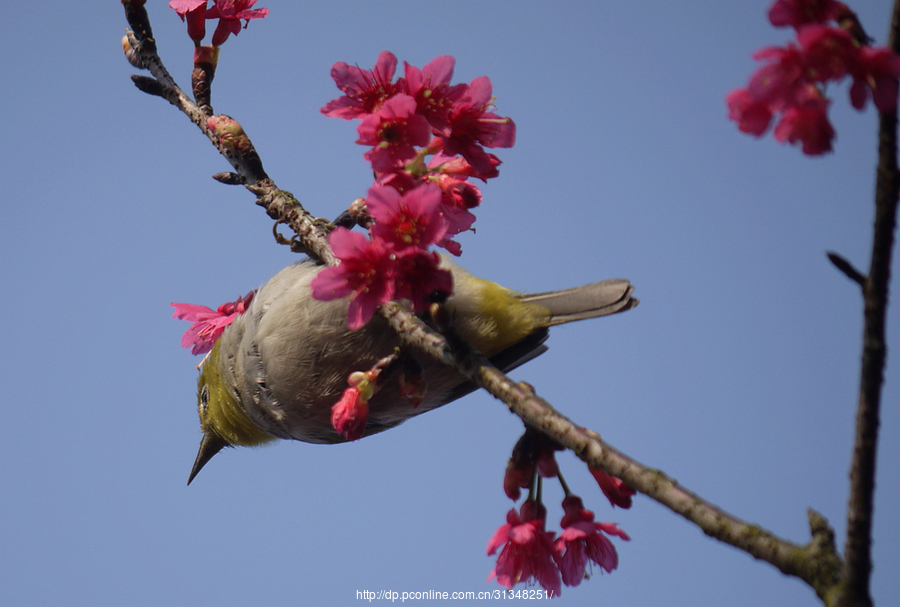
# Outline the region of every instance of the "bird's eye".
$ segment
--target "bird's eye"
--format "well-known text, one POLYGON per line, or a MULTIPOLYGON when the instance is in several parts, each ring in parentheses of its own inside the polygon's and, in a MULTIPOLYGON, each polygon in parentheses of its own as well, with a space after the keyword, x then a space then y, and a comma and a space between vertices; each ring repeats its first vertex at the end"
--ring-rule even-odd
POLYGON ((201 388, 200 393, 200 412, 201 416, 205 415, 208 407, 209 401, 209 391, 208 387, 205 383, 201 388))

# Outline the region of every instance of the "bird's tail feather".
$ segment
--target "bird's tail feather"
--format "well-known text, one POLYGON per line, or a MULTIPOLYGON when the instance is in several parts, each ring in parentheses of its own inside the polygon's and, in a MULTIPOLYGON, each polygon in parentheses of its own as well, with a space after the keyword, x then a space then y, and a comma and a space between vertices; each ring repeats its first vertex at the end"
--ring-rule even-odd
POLYGON ((574 288, 535 294, 526 294, 521 296, 522 302, 539 304, 550 310, 550 317, 547 326, 551 326, 578 320, 612 314, 628 310, 638 305, 639 301, 631 296, 633 288, 627 279, 611 279, 574 288))

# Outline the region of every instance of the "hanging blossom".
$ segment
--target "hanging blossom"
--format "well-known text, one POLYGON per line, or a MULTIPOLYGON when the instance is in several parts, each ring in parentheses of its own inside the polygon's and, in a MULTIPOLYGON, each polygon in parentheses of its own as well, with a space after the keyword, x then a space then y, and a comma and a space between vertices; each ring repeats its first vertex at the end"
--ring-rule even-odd
POLYGON ((521 581, 527 582, 536 581, 552 596, 558 596, 561 589, 561 580, 557 562, 558 551, 554 544, 554 533, 545 531, 546 508, 533 500, 526 500, 518 512, 512 508, 507 515, 507 522, 498 529, 487 544, 487 554, 492 555, 502 547, 495 567, 489 575, 488 580, 496 578, 498 583, 510 589, 521 581))
POLYGON ((831 151, 835 133, 828 117, 829 100, 825 95, 825 86, 849 76, 853 81, 850 91, 851 104, 858 110, 863 110, 870 98, 877 109, 884 113, 896 112, 900 71, 900 57, 885 48, 871 47, 854 13, 842 3, 832 0, 777 0, 769 10, 769 21, 776 26, 790 26, 796 30, 796 43, 789 43, 783 47, 766 47, 754 54, 754 58, 765 63, 751 77, 747 87, 734 90, 726 96, 730 119, 736 122, 741 131, 759 137, 767 131, 774 118, 779 116, 773 131, 777 141, 801 145, 805 155, 818 155, 831 151))
POLYGON ((555 451, 562 448, 557 442, 552 440, 546 435, 531 428, 527 428, 515 445, 508 463, 503 482, 504 491, 509 499, 518 500, 521 494, 521 488, 530 488, 537 473, 543 478, 556 477, 560 473, 555 457, 555 451))
POLYGON ((175 10, 178 15, 182 20, 187 22, 187 31, 190 38, 199 46, 206 33, 205 25, 207 8, 207 0, 170 0, 169 7, 175 10))
POLYGON ((170 0, 169 7, 175 10, 181 19, 187 22, 188 34, 198 47, 205 34, 205 21, 211 19, 219 19, 218 23, 214 31, 211 44, 215 47, 221 46, 231 34, 237 35, 241 29, 241 21, 245 21, 243 28, 246 29, 251 19, 258 19, 266 17, 269 11, 265 8, 255 9, 250 8, 255 4, 256 0, 213 0, 213 8, 207 8, 208 0, 170 0))
POLYGON ((526 499, 518 512, 512 508, 507 514, 507 522, 497 530, 488 542, 487 553, 492 555, 502 548, 487 581, 496 578, 498 583, 510 589, 520 582, 540 584, 548 593, 549 598, 559 596, 562 584, 572 587, 579 585, 586 577, 587 570, 595 564, 609 574, 618 567, 618 552, 609 537, 617 537, 627 541, 631 538, 614 523, 597 523, 593 512, 584 508, 581 498, 570 494, 563 501, 562 505, 565 513, 561 521, 562 531, 558 537, 552 531, 545 531, 547 509, 535 499, 526 499))
POLYGON ((470 83, 451 84, 455 63, 453 56, 439 56, 421 69, 404 62, 404 76, 394 81, 397 59, 391 52, 383 51, 372 71, 340 62, 333 65, 331 76, 344 95, 327 103, 320 111, 327 116, 361 120, 359 144, 384 147, 392 144, 389 131, 384 138, 378 135, 377 126, 401 111, 414 128, 418 158, 407 158, 405 154, 392 158, 395 165, 407 160, 406 165, 387 167, 382 154, 367 152, 366 157, 372 164, 377 178, 393 169, 406 170, 413 178, 421 180, 440 173, 440 167, 425 166, 420 159, 446 152, 445 163, 458 157, 467 161, 469 175, 483 179, 494 177, 499 160, 492 154, 485 152, 484 148, 511 147, 515 141, 515 123, 510 119, 493 113, 492 84, 486 76, 476 78, 470 83), (422 123, 411 121, 410 109, 428 123, 428 142, 420 143, 422 123), (385 114, 381 109, 396 96, 409 98, 385 114))
POLYGON ((371 370, 367 372, 354 372, 348 379, 349 386, 344 392, 341 398, 332 408, 331 425, 345 440, 354 441, 364 437, 368 411, 368 403, 378 389, 378 371, 371 370))
MULTIPOLYGON (((506 523, 497 530, 488 543, 488 555, 493 554, 502 546, 496 565, 488 579, 496 578, 500 584, 510 588, 520 582, 538 582, 552 597, 559 594, 561 585, 578 586, 585 577, 587 569, 595 564, 609 573, 618 567, 618 553, 609 538, 615 536, 629 541, 630 537, 613 523, 598 523, 594 521, 594 513, 584 508, 581 498, 571 493, 560 472, 554 452, 563 448, 557 441, 532 428, 527 428, 514 447, 503 480, 504 493, 513 500, 518 500, 522 487, 529 490, 528 496, 518 512, 514 509, 508 511, 506 523), (542 478, 558 478, 566 496, 562 503, 564 514, 560 525, 562 529, 558 537, 546 530, 546 510, 541 502, 542 478)), ((619 479, 590 468, 613 506, 630 507, 633 491, 619 479)))
POLYGON ((194 323, 183 335, 181 344, 183 348, 191 347, 191 353, 195 355, 204 354, 210 351, 226 327, 247 310, 256 292, 255 289, 243 297, 239 297, 236 301, 220 305, 216 311, 205 306, 183 303, 170 303, 175 309, 173 318, 190 321, 194 323))
POLYGON ((601 490, 610 502, 611 505, 626 509, 631 508, 632 504, 632 499, 636 492, 633 488, 617 477, 608 474, 604 471, 598 468, 589 467, 589 471, 598 484, 601 490))
POLYGON ((492 102, 492 84, 488 78, 484 76, 474 79, 459 101, 450 106, 448 115, 449 127, 439 131, 444 140, 444 150, 448 155, 460 154, 478 173, 486 173, 492 169, 491 159, 483 147, 499 148, 513 147, 515 140, 515 128, 512 122, 491 112, 492 102))
POLYGON ((607 535, 616 536, 627 541, 631 538, 614 523, 594 523, 594 513, 584 508, 581 498, 570 494, 563 501, 564 515, 560 523, 563 530, 556 541, 555 548, 558 554, 557 560, 563 582, 568 586, 578 586, 584 578, 589 565, 596 564, 609 574, 618 567, 618 553, 607 535))

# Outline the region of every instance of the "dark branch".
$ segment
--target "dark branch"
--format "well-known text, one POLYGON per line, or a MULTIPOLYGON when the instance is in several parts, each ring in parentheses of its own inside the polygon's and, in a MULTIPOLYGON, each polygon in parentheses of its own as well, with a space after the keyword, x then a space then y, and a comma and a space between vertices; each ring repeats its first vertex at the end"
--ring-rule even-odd
MULTIPOLYGON (((871 558, 871 538, 877 444, 881 397, 886 355, 885 323, 900 180, 897 163, 897 108, 892 113, 880 113, 879 138, 879 158, 876 181, 875 218, 870 269, 863 286, 864 309, 863 351, 854 448, 850 473, 850 492, 844 566, 834 605, 873 605, 870 594, 871 558)), ((896 53, 900 53, 900 0, 895 0, 888 46, 896 53)))

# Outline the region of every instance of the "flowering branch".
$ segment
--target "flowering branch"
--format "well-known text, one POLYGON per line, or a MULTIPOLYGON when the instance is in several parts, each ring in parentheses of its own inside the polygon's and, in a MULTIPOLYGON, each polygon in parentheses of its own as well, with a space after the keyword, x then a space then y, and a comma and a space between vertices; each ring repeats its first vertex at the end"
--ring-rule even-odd
MULTIPOLYGON (((868 276, 863 276, 836 254, 831 259, 851 278, 862 283, 865 299, 864 347, 856 446, 854 453, 845 561, 836 554, 833 533, 824 518, 810 510, 811 540, 805 545, 794 544, 733 516, 686 489, 660 471, 644 466, 610 446, 595 432, 577 425, 557 411, 527 384, 513 382, 485 358, 457 337, 449 326, 435 332, 397 302, 380 303, 379 311, 405 343, 451 366, 504 403, 530 427, 539 430, 573 452, 592 468, 603 470, 699 526, 707 534, 770 563, 783 572, 804 579, 828 605, 872 604, 868 594, 872 497, 879 403, 885 356, 884 322, 899 180, 896 157, 896 112, 882 110, 873 258, 868 276)), ((158 55, 143 0, 122 0, 130 27, 124 42, 126 55, 135 67, 148 70, 153 77, 133 76, 133 80, 140 90, 164 98, 182 111, 193 121, 231 164, 235 172, 215 176, 224 183, 245 185, 272 219, 289 226, 297 235, 290 243, 332 267, 337 261, 326 238, 335 228, 330 222, 315 218, 289 193, 278 188, 265 172, 256 150, 237 122, 230 117, 213 114, 208 96, 217 53, 195 53, 195 80, 192 87, 199 102, 192 101, 172 79, 158 55)), ((398 99, 360 127, 360 142, 375 146, 366 156, 376 169, 389 169, 408 161, 412 150, 422 141, 423 122, 411 113, 409 99, 398 99)), ((445 150, 462 153, 479 174, 487 174, 495 169, 490 156, 472 143, 474 135, 463 138, 433 115, 432 127, 445 129, 445 150)), ((732 109, 745 127, 758 126, 748 108, 735 100, 732 109)), ((900 0, 896 0, 890 46, 897 53, 900 23, 900 0)), ((327 108, 338 116, 359 110, 347 100, 327 108)), ((498 147, 511 141, 509 132, 498 131, 489 134, 498 147)), ((472 81, 472 97, 489 93, 489 83, 472 81)), ((189 28, 198 45, 203 36, 196 21, 188 18, 189 28)), ((223 31, 238 33, 233 28, 243 17, 236 11, 223 31)), ((594 516, 567 513, 574 522, 585 523, 594 516)), ((341 75, 350 81, 359 74, 348 68, 341 75)), ((193 2, 179 2, 187 13, 193 10, 193 2)), ((467 108, 483 108, 473 100, 467 108)), ((447 89, 448 97, 459 93, 453 89, 447 89)), ((425 240, 436 241, 439 236, 432 234, 425 240)), ((331 289, 352 287, 331 284, 331 289)), ((459 124, 471 123, 465 115, 459 124)))
POLYGON ((164 98, 184 113, 210 140, 235 169, 235 173, 216 177, 226 183, 243 185, 257 197, 257 204, 263 207, 271 218, 290 227, 296 234, 294 245, 330 266, 336 262, 324 238, 332 227, 326 220, 314 218, 289 192, 279 189, 264 171, 261 161, 249 138, 237 122, 228 116, 211 116, 211 106, 207 113, 185 94, 168 72, 158 54, 148 16, 144 6, 145 0, 122 0, 130 29, 123 40, 126 56, 135 67, 148 70, 154 77, 132 76, 133 83, 141 90, 164 98))

